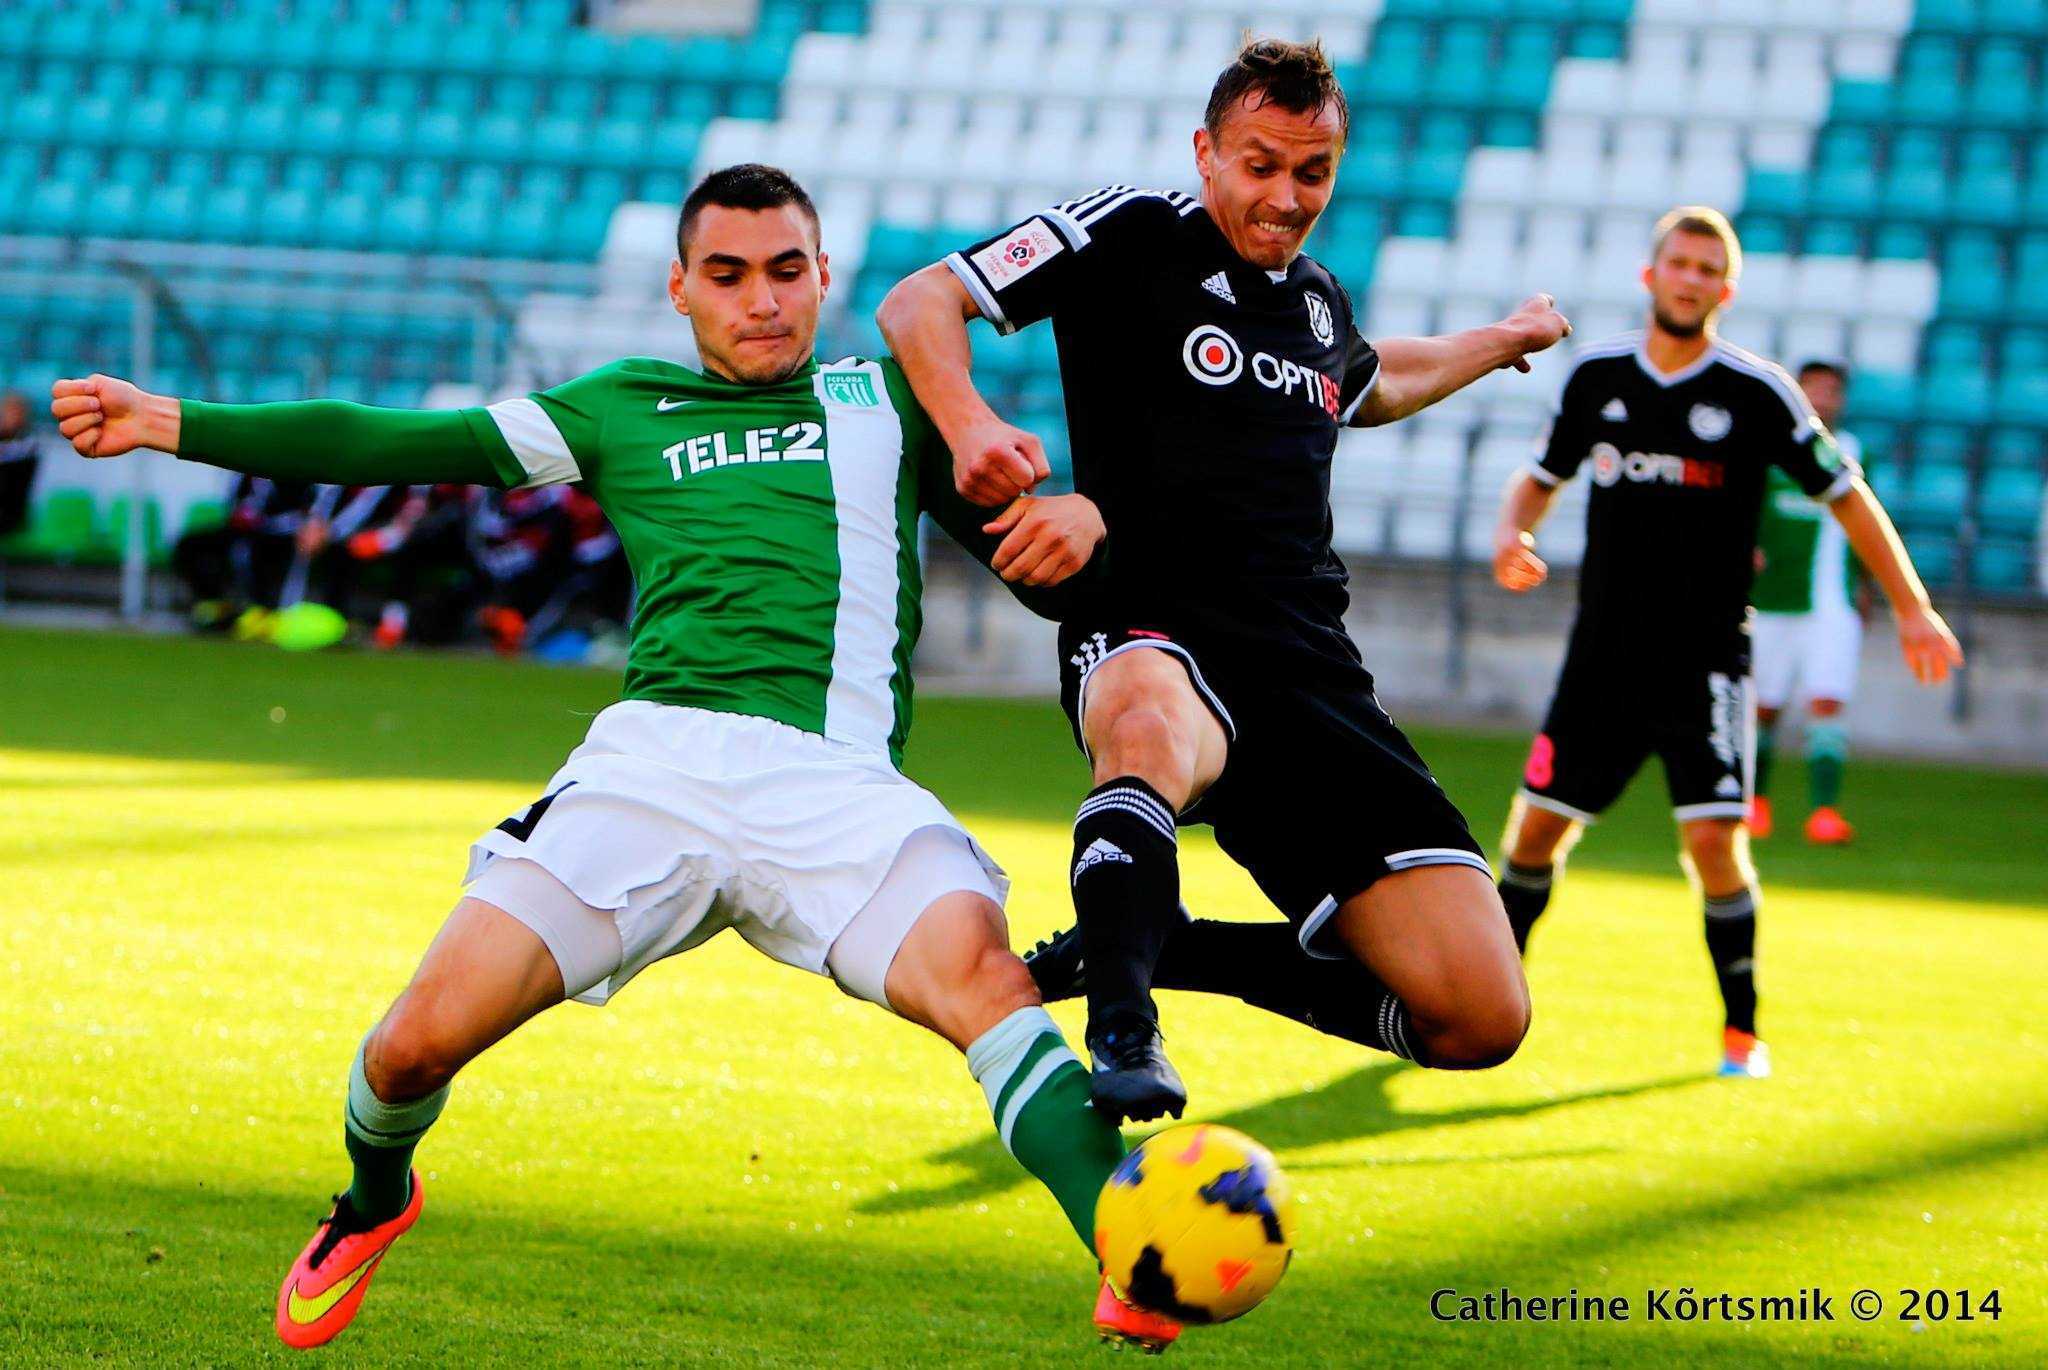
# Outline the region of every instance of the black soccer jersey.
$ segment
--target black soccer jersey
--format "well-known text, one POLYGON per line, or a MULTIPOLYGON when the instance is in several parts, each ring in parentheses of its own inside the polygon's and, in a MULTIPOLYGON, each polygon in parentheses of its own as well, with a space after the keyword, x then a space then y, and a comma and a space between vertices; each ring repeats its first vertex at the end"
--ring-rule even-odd
POLYGON ((1086 609, 1092 616, 1318 653, 1356 664, 1358 656, 1342 629, 1346 575, 1331 546, 1330 467, 1340 427, 1352 420, 1377 375, 1379 357, 1355 328, 1350 299, 1327 271, 1304 255, 1275 274, 1241 259, 1197 200, 1184 194, 1114 186, 1051 208, 946 260, 986 318, 1005 334, 1049 317, 1055 328, 1077 489, 1098 503, 1110 533, 1108 572, 1086 609))
POLYGON ((1629 658, 1646 662, 1674 654, 1684 662, 1747 656, 1743 646, 1766 469, 1779 466, 1812 497, 1830 502, 1848 490, 1858 473, 1784 369, 1715 338, 1698 361, 1669 376, 1655 371, 1643 351, 1644 335, 1638 330, 1583 349, 1572 366, 1549 434, 1530 472, 1537 480, 1554 487, 1590 462, 1591 481, 1575 640, 1629 645, 1629 658))

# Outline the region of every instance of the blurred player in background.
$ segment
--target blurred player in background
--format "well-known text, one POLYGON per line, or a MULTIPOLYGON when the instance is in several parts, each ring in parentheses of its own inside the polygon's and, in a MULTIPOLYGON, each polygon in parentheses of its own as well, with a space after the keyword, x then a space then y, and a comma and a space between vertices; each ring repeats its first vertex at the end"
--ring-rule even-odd
MULTIPOLYGON (((1869 593, 1858 579, 1845 530, 1783 473, 1774 467, 1769 476, 1758 532, 1758 571, 1752 593, 1758 730, 1755 794, 1748 822, 1753 838, 1770 837, 1774 824, 1769 794, 1780 714, 1798 698, 1808 709, 1805 739, 1810 811, 1803 828, 1810 843, 1846 845, 1855 833, 1839 810, 1848 745, 1843 713, 1855 691, 1869 593)), ((1829 361, 1808 361, 1798 371, 1798 382, 1819 419, 1832 431, 1849 462, 1864 466, 1862 443, 1836 425, 1846 397, 1847 377, 1843 367, 1829 361)))
POLYGON ((1642 279, 1651 301, 1647 328, 1584 347, 1573 362, 1548 436, 1534 462, 1508 484, 1495 540, 1494 575, 1502 587, 1521 594, 1548 575, 1532 536, 1562 483, 1590 462, 1592 482, 1577 618, 1547 717, 1532 747, 1509 822, 1501 896, 1521 946, 1548 902, 1556 867, 1584 827, 1615 801, 1650 754, 1661 758, 1687 863, 1704 897, 1705 933, 1724 1003, 1723 1074, 1762 1078, 1770 1072, 1768 1052, 1756 1036, 1754 950, 1758 894, 1743 827, 1750 799, 1755 734, 1750 672, 1749 600, 1767 471, 1775 467, 1828 509, 1892 603, 1906 660, 1918 681, 1932 685, 1962 662, 1957 642, 1933 607, 1891 523, 1850 459, 1783 369, 1719 339, 1713 324, 1736 290, 1741 248, 1728 221, 1716 210, 1694 206, 1673 210, 1658 223, 1642 279))
MULTIPOLYGON (((1019 499, 993 519, 954 493, 950 457, 892 362, 818 363, 812 348, 829 272, 811 199, 784 172, 751 164, 712 173, 685 199, 668 293, 695 333, 704 371, 646 358, 625 359, 533 396, 462 411, 397 411, 330 402, 237 406, 181 401, 105 377, 58 382, 52 406, 65 436, 87 457, 148 447, 278 478, 530 488, 581 481, 612 518, 642 587, 622 701, 603 711, 539 800, 476 840, 467 889, 404 991, 354 1055, 343 1114, 353 1180, 288 1271, 276 1297, 276 1332, 290 1346, 322 1345, 352 1320, 381 1257, 422 1211, 413 1150, 441 1113, 456 1072, 523 1022, 569 997, 601 1004, 645 967, 734 927, 755 947, 935 1031, 964 1052, 1006 1148, 1052 1193, 1091 1252, 1095 1198, 1125 1150, 1114 1122, 1091 1107, 1086 1078, 1009 943, 1002 907, 1008 880, 940 802, 898 770, 911 710, 909 659, 922 622, 916 520, 925 511, 1024 593, 1073 577, 1103 540, 1101 517, 1085 496, 1019 499)), ((1170 1341, 1178 1326, 1122 1307, 1111 1314, 1135 1334, 1170 1341)))
POLYGON ((1154 986, 1230 993, 1432 1066, 1477 1069, 1507 1059, 1528 1029, 1527 990, 1482 850, 1414 747, 1385 711, 1345 625, 1348 574, 1331 547, 1330 468, 1341 428, 1396 421, 1557 342, 1570 328, 1544 295, 1492 326, 1444 337, 1366 342, 1343 287, 1302 248, 1332 194, 1349 127, 1348 105, 1320 45, 1256 39, 1219 75, 1192 143, 1201 196, 1113 186, 1048 209, 901 282, 881 306, 881 328, 954 453, 960 491, 983 504, 1002 504, 1049 474, 1039 439, 999 418, 974 385, 968 321, 983 317, 1005 334, 1050 318, 1057 343, 1078 488, 1102 506, 1111 542, 1105 578, 1061 624, 1062 699, 1096 782, 1076 813, 1071 871, 1077 927, 1032 962, 1049 996, 1086 989, 1096 1107, 1138 1121, 1183 1111, 1187 1092, 1161 1047, 1154 986), (1219 843, 1296 926, 1188 921, 1179 911, 1177 823, 1210 823, 1219 843), (1178 968, 1171 984, 1156 975, 1165 957, 1178 968))

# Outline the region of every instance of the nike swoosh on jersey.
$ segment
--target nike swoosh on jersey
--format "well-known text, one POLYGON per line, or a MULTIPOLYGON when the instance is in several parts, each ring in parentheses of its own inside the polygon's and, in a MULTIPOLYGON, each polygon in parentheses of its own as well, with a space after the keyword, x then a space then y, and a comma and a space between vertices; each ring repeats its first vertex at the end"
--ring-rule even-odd
POLYGON ((668 412, 675 409, 695 402, 687 399, 680 400, 664 397, 657 401, 656 407, 658 412, 668 412))
POLYGON ((347 1276, 313 1298, 302 1298, 295 1283, 287 1298, 287 1313, 291 1320, 304 1326, 316 1322, 328 1312, 365 1278, 386 1252, 380 1250, 366 1260, 347 1276))

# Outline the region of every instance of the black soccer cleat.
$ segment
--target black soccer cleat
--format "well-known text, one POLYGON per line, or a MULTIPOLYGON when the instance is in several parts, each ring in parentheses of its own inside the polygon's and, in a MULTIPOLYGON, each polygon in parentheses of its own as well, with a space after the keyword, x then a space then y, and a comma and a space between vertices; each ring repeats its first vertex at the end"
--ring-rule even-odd
POLYGON ((1163 1051, 1162 1038, 1156 1023, 1133 1014, 1119 1014, 1112 1027, 1087 1039, 1092 1060, 1091 1099, 1096 1111, 1117 1124, 1126 1119, 1141 1123, 1165 1116, 1181 1117, 1187 1102, 1185 1085, 1163 1051))
POLYGON ((1080 931, 1076 925, 1039 942, 1022 959, 1032 975, 1043 1001, 1050 1003, 1076 998, 1085 992, 1085 978, 1080 931))

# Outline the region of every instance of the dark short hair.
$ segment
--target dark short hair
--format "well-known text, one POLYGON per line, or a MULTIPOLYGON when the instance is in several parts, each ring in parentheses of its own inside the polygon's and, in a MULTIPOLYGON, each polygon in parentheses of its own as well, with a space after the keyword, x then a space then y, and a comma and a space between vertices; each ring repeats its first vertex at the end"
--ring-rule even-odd
POLYGON ((1292 113, 1318 114, 1333 106, 1338 115, 1340 144, 1349 137, 1349 105, 1319 38, 1303 43, 1247 35, 1234 60, 1217 78, 1210 95, 1203 120, 1212 140, 1219 139, 1224 115, 1255 91, 1263 96, 1253 108, 1271 103, 1292 113))
POLYGON ((701 211, 708 206, 757 211, 797 205, 810 224, 816 241, 820 231, 820 219, 812 199, 795 179, 779 168, 757 163, 743 163, 714 170, 702 178, 683 200, 677 228, 677 251, 679 260, 687 261, 687 246, 701 211))
POLYGON ((1809 375, 1815 373, 1825 373, 1831 375, 1839 382, 1845 385, 1850 381, 1846 365, 1839 361, 1829 358, 1817 357, 1805 360, 1799 366, 1796 373, 1797 378, 1802 381, 1809 375))

